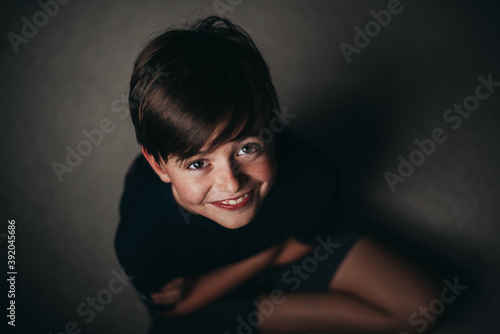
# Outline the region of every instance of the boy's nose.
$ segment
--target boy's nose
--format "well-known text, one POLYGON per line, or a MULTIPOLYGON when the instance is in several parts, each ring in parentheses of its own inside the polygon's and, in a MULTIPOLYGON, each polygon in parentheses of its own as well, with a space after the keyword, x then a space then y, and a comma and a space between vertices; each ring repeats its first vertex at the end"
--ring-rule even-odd
POLYGON ((216 185, 219 191, 222 191, 230 193, 237 193, 240 189, 242 185, 244 176, 241 172, 239 166, 234 163, 228 163, 227 165, 217 171, 214 176, 216 185))

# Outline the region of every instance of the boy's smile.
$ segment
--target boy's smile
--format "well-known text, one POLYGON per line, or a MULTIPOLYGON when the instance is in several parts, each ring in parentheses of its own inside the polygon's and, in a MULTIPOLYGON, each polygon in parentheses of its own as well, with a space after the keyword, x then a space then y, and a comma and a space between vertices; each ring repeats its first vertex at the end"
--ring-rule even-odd
POLYGON ((213 205, 229 210, 233 210, 238 209, 248 204, 252 197, 253 190, 249 192, 237 197, 230 199, 228 199, 221 201, 212 202, 213 205))
POLYGON ((171 157, 166 164, 163 160, 161 166, 143 148, 143 153, 155 171, 164 182, 172 182, 172 192, 176 203, 191 213, 202 215, 229 229, 235 229, 247 225, 255 216, 261 204, 271 189, 276 175, 276 163, 273 144, 265 145, 259 137, 255 136, 225 143, 211 152, 203 152, 185 161, 176 162, 176 157, 171 157))

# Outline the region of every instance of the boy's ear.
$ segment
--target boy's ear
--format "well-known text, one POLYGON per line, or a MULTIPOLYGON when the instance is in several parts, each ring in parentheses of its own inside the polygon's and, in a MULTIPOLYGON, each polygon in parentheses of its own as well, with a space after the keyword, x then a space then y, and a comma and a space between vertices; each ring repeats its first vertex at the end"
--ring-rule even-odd
POLYGON ((163 182, 169 183, 172 181, 171 180, 163 166, 158 163, 155 159, 154 156, 147 152, 143 145, 141 147, 143 156, 144 156, 152 168, 155 172, 160 178, 163 182))

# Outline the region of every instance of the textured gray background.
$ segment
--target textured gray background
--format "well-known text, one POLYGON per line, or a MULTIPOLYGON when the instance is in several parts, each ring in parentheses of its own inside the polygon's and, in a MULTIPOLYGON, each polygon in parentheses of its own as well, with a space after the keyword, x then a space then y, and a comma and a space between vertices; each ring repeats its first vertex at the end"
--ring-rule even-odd
MULTIPOLYGON (((338 45, 343 41, 353 45, 354 26, 362 27, 371 20, 370 11, 385 9, 388 1, 281 1, 246 0, 225 15, 248 31, 270 65, 276 88, 289 112, 299 115, 289 125, 297 134, 320 147, 337 160, 343 176, 341 195, 341 217, 392 243, 400 252, 422 259, 443 270, 442 279, 456 277, 469 286, 436 333, 498 333, 500 270, 498 244, 500 141, 499 89, 454 132, 441 118, 445 110, 474 92, 478 75, 493 74, 493 80, 500 81, 499 22, 495 2, 451 1, 402 1, 403 9, 348 65, 338 45), (386 170, 395 171, 400 153, 406 158, 415 147, 412 140, 427 138, 435 127, 443 128, 449 137, 393 194, 382 176, 386 170)), ((41 8, 35 1, 6 2, 2 15, 0 85, 1 193, 2 233, 6 233, 7 218, 17 220, 17 326, 14 332, 63 333, 66 322, 75 321, 84 333, 146 333, 147 314, 130 285, 88 323, 74 311, 79 304, 108 286, 113 269, 120 270, 113 248, 113 239, 118 220, 117 208, 126 169, 139 150, 130 119, 112 111, 112 103, 128 93, 128 84, 133 62, 149 34, 169 26, 215 13, 211 1, 70 1, 16 54, 6 36, 9 31, 20 35, 23 15, 29 19, 41 8), (72 172, 64 175, 60 183, 51 167, 53 161, 64 163, 67 144, 73 148, 84 138, 81 131, 95 129, 103 118, 109 118, 115 127, 72 172)), ((6 254, 6 242, 1 238, 2 254, 6 254)))

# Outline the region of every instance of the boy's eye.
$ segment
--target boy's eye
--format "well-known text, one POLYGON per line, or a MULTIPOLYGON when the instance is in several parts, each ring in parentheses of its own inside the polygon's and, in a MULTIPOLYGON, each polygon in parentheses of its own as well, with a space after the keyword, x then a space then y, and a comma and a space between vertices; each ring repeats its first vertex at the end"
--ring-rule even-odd
POLYGON ((249 143, 251 144, 246 144, 242 147, 241 148, 237 155, 243 155, 255 153, 261 149, 261 145, 256 143, 249 143))
POLYGON ((197 160, 189 164, 187 168, 190 169, 195 170, 200 169, 206 166, 206 162, 203 160, 197 160))

